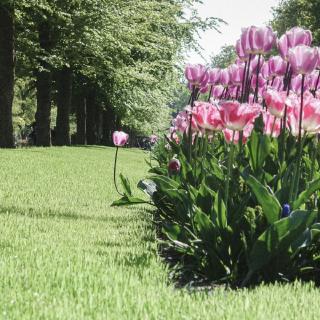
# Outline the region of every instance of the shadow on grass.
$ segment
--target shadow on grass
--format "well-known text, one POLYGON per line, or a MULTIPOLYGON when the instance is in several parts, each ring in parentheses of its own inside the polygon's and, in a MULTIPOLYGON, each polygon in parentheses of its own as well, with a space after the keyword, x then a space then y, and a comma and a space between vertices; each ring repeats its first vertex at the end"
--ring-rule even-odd
POLYGON ((132 216, 128 218, 129 217, 125 215, 111 216, 100 216, 86 215, 77 213, 70 211, 62 211, 51 209, 47 209, 41 210, 33 208, 23 208, 15 206, 0 206, 0 215, 17 215, 30 218, 37 218, 41 219, 52 218, 56 219, 77 220, 92 221, 101 222, 105 222, 117 225, 125 224, 136 219, 136 216, 132 216))

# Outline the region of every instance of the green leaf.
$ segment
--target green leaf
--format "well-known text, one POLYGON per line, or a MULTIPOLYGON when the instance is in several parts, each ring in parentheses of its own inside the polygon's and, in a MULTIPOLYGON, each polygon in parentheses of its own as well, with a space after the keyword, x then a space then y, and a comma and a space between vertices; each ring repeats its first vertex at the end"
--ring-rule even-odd
POLYGON ((227 217, 225 205, 221 195, 220 192, 216 195, 214 203, 214 209, 216 213, 217 219, 217 225, 221 228, 226 228, 227 226, 227 217))
POLYGON ((301 235, 314 221, 317 215, 317 211, 294 211, 290 217, 282 219, 269 226, 269 228, 258 238, 253 247, 249 257, 249 264, 250 272, 252 273, 259 270, 269 263, 272 258, 288 250, 292 243, 298 239, 301 235))
POLYGON ((132 196, 132 193, 130 183, 128 179, 129 178, 126 178, 121 172, 120 174, 120 178, 121 182, 125 195, 130 196, 132 196))
POLYGON ((292 206, 292 209, 295 210, 297 209, 308 200, 313 193, 320 189, 320 179, 317 179, 308 184, 306 190, 302 192, 294 202, 292 206))
POLYGON ((255 195, 257 199, 263 210, 263 212, 268 222, 271 224, 280 219, 281 206, 275 195, 269 192, 267 188, 260 183, 257 179, 250 175, 247 177, 243 175, 244 178, 246 183, 248 184, 255 195))
POLYGON ((120 199, 115 201, 110 205, 113 206, 126 206, 131 205, 144 204, 148 204, 150 203, 142 199, 134 197, 126 196, 125 196, 120 199))

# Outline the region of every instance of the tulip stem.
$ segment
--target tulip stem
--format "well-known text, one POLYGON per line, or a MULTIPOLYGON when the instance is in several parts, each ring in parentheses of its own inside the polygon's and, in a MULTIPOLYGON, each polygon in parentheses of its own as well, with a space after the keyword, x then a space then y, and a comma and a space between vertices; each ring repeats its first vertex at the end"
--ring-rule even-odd
POLYGON ((244 98, 242 102, 248 102, 249 97, 250 93, 250 83, 249 79, 250 71, 250 67, 252 56, 253 55, 249 54, 249 58, 246 72, 245 89, 245 91, 244 98))
POLYGON ((114 167, 114 185, 116 190, 119 195, 123 197, 125 195, 121 193, 120 193, 117 186, 116 177, 116 169, 117 163, 118 151, 119 147, 117 145, 116 150, 115 156, 114 167))
POLYGON ((245 85, 246 82, 245 81, 248 64, 248 61, 245 61, 245 65, 242 78, 242 83, 241 94, 241 98, 240 102, 243 103, 244 101, 245 85))
POLYGON ((211 84, 208 98, 208 101, 209 103, 212 95, 213 85, 212 86, 211 84))
POLYGON ((192 91, 191 101, 190 108, 189 121, 188 136, 189 148, 188 159, 189 163, 191 163, 192 155, 192 120, 193 116, 192 111, 197 94, 197 90, 196 90, 195 86, 193 86, 192 91))
POLYGON ((320 79, 320 69, 319 71, 316 83, 315 87, 314 96, 316 96, 316 94, 318 87, 320 79))
POLYGON ((234 156, 234 140, 236 131, 234 130, 233 129, 232 138, 229 154, 227 168, 227 176, 225 182, 225 202, 226 212, 228 213, 229 187, 230 182, 231 170, 232 165, 234 156))
POLYGON ((258 96, 259 80, 260 66, 261 54, 259 54, 258 57, 258 61, 256 73, 256 84, 254 96, 254 102, 258 102, 258 96))

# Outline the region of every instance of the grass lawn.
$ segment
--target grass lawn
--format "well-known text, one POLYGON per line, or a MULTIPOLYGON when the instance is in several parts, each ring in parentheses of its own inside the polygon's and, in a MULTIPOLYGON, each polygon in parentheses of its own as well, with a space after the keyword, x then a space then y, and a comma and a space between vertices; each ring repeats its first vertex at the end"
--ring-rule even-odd
MULTIPOLYGON (((320 292, 310 284, 305 285, 295 284, 283 286, 262 286, 253 290, 225 291, 221 289, 208 293, 189 293, 184 290, 176 290, 168 281, 166 267, 157 256, 154 232, 148 214, 141 208, 116 209, 110 207, 110 203, 117 198, 112 181, 114 149, 99 147, 75 148, 0 150, 0 319, 230 319, 314 319, 319 318, 320 292)), ((146 168, 141 150, 120 150, 119 170, 130 177, 135 183, 146 174, 146 168)))

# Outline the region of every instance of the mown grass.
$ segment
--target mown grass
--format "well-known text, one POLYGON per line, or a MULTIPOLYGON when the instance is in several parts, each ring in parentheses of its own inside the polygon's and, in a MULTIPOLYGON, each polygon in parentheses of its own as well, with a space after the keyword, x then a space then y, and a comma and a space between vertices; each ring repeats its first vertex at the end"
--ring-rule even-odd
MULTIPOLYGON (((177 290, 168 281, 168 271, 156 253, 155 234, 148 213, 142 208, 111 208, 110 203, 117 198, 112 182, 112 168, 114 149, 97 147, 69 148, 0 150, 0 319, 287 319, 318 319, 320 297, 318 289, 309 284, 302 285, 298 283, 282 286, 278 285, 262 286, 252 290, 229 291, 220 289, 207 293, 203 292, 191 293, 185 290, 177 290)), ((136 182, 146 174, 143 152, 136 150, 120 150, 119 170, 136 182)))

